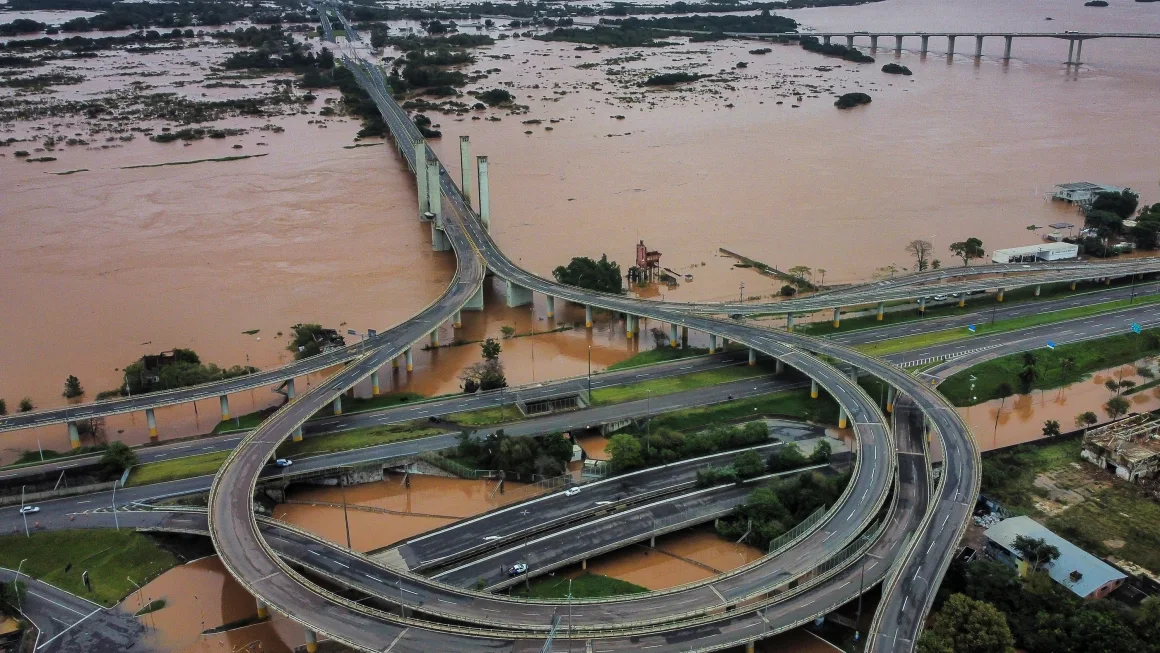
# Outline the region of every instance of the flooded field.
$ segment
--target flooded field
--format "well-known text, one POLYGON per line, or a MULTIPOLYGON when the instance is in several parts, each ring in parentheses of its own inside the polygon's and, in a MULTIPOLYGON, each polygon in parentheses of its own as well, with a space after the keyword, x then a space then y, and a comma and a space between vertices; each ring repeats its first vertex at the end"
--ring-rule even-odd
MULTIPOLYGON (((761 557, 763 552, 751 546, 734 544, 723 539, 710 530, 697 529, 684 531, 656 538, 656 548, 651 548, 643 543, 588 560, 587 573, 609 576, 630 582, 652 590, 659 590, 705 579, 736 568, 761 557)), ((571 573, 581 573, 578 569, 571 573)))
MULTIPOLYGON (((1026 395, 1015 395, 1004 402, 997 400, 958 409, 970 425, 981 450, 985 451, 1043 438, 1042 430, 1045 420, 1057 420, 1063 432, 1074 430, 1076 415, 1088 411, 1095 412, 1102 422, 1109 418, 1103 407, 1115 394, 1103 385, 1109 380, 1130 381, 1140 384, 1152 380, 1138 375, 1136 365, 1123 365, 1095 372, 1089 379, 1054 390, 1035 391, 1026 395)), ((1146 412, 1160 408, 1160 386, 1126 396, 1133 412, 1146 412)), ((1155 359, 1146 359, 1149 366, 1154 367, 1155 359)))
POLYGON ((275 507, 274 517, 346 546, 348 522, 351 546, 365 552, 385 547, 407 538, 477 514, 536 496, 540 491, 538 487, 515 483, 505 483, 504 493, 497 493, 495 481, 461 479, 422 475, 410 475, 410 487, 403 486, 403 475, 392 475, 388 480, 343 488, 332 487, 298 488, 288 497, 288 501, 275 507), (344 492, 347 506, 345 519, 342 506, 344 492))

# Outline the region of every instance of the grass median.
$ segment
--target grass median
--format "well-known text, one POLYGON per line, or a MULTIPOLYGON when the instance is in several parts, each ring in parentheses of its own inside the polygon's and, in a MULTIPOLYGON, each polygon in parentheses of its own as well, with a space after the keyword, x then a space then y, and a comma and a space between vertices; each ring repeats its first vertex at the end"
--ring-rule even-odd
POLYGON ((132 530, 80 529, 58 531, 36 532, 26 539, 23 533, 0 537, 0 565, 15 570, 23 560, 22 573, 107 607, 114 605, 136 588, 133 583, 144 584, 177 564, 176 557, 147 536, 132 530), (86 588, 81 575, 87 571, 91 589, 86 588))
POLYGON ((824 424, 837 423, 838 405, 827 393, 821 393, 817 399, 812 399, 808 388, 802 388, 670 412, 655 416, 652 420, 652 428, 669 428, 679 431, 690 431, 729 422, 750 420, 756 417, 779 417, 801 419, 824 424))
POLYGON ((585 573, 572 579, 561 576, 545 577, 533 580, 530 584, 530 591, 521 584, 512 589, 512 595, 542 599, 564 599, 568 597, 570 588, 572 598, 596 598, 618 596, 648 592, 647 588, 625 581, 607 576, 585 573))
POLYGON ((976 332, 972 333, 965 327, 958 327, 886 340, 878 342, 855 345, 855 349, 872 355, 881 356, 937 345, 980 337, 984 335, 1001 333, 1097 315, 1135 306, 1151 304, 1160 302, 1160 295, 1151 295, 1130 300, 1127 299, 1042 313, 997 321, 993 324, 980 323, 976 325, 976 332))

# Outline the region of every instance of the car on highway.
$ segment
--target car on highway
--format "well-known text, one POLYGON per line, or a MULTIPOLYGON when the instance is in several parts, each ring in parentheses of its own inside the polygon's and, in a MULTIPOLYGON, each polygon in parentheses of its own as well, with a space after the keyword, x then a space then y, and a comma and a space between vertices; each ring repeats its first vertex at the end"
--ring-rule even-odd
POLYGON ((285 468, 290 467, 293 463, 293 461, 289 459, 280 458, 275 460, 274 465, 281 468, 285 468))
POLYGON ((527 572, 528 568, 527 563, 520 562, 513 565, 508 571, 508 575, 513 577, 527 572))
POLYGON ((948 296, 944 294, 940 294, 932 297, 933 301, 945 301, 948 297, 948 296))
POLYGON ((579 494, 581 490, 579 487, 573 486, 564 491, 564 495, 569 497, 574 496, 579 494))
POLYGON ((39 506, 27 505, 21 507, 19 511, 21 515, 33 514, 38 513, 40 510, 39 506))

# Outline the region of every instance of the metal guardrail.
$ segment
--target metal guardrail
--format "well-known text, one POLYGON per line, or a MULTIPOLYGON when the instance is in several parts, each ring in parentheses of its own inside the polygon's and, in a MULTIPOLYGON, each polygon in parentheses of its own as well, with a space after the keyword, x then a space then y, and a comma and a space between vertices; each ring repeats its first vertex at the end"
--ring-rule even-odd
POLYGON ((822 506, 804 520, 786 532, 770 541, 767 551, 767 555, 772 556, 781 552, 799 537, 803 534, 809 531, 823 519, 827 513, 827 506, 822 506))

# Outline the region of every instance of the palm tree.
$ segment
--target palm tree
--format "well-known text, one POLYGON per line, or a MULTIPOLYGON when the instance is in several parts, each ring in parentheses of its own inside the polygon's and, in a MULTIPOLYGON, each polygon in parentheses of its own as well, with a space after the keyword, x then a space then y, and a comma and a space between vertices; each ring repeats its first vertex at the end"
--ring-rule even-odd
POLYGON ((823 268, 818 268, 817 271, 820 276, 820 280, 818 284, 820 290, 824 285, 824 278, 827 270, 823 268))
POLYGON ((1069 377, 1076 367, 1076 361, 1073 355, 1063 358, 1060 362, 1061 373, 1065 378, 1069 377))

